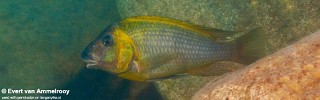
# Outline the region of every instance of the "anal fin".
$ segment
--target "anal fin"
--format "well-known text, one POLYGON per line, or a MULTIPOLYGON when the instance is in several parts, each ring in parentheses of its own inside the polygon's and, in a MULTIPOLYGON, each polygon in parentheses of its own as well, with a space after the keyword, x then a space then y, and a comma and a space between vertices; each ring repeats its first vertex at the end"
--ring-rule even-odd
POLYGON ((147 82, 159 81, 168 79, 172 79, 184 77, 188 75, 189 74, 178 74, 170 76, 160 78, 152 79, 144 80, 147 82))

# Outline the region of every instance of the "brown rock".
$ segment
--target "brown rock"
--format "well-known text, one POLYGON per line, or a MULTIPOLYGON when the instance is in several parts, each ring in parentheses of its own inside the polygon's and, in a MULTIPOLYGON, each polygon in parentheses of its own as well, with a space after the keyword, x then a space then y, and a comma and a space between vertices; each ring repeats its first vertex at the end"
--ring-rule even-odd
POLYGON ((297 99, 313 99, 320 100, 320 31, 319 31, 301 40, 294 44, 282 49, 277 52, 262 59, 261 59, 245 68, 225 76, 217 81, 212 81, 207 84, 199 91, 193 96, 192 100, 210 100, 233 99, 246 99, 244 100, 253 99, 266 99, 275 100, 284 99, 288 100, 297 99))

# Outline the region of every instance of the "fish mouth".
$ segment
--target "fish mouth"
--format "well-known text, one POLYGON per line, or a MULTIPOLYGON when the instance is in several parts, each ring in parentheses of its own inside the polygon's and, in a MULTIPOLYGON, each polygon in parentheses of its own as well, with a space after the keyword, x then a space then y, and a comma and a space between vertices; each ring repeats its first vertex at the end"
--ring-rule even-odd
POLYGON ((89 68, 96 68, 100 61, 100 57, 94 54, 87 48, 83 51, 83 52, 81 56, 81 59, 86 63, 86 67, 89 68))

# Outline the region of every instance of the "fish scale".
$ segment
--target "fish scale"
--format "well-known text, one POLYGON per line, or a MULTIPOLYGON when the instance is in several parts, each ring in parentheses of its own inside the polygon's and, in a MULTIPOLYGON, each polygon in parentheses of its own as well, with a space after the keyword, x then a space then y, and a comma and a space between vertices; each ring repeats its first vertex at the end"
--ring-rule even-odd
POLYGON ((146 73, 148 73, 149 77, 157 77, 161 76, 165 74, 175 74, 182 71, 180 69, 186 70, 203 65, 209 64, 213 62, 213 61, 217 61, 231 58, 234 51, 234 46, 227 46, 224 44, 215 43, 214 41, 210 39, 206 36, 202 36, 197 33, 182 28, 171 26, 164 24, 151 23, 143 22, 139 22, 141 23, 132 24, 132 26, 135 26, 134 31, 130 30, 126 31, 133 41, 138 50, 141 54, 141 59, 145 60, 145 62, 157 62, 156 59, 151 59, 163 55, 171 55, 174 57, 168 57, 173 59, 169 62, 160 66, 151 66, 160 64, 155 64, 151 63, 151 64, 146 73))

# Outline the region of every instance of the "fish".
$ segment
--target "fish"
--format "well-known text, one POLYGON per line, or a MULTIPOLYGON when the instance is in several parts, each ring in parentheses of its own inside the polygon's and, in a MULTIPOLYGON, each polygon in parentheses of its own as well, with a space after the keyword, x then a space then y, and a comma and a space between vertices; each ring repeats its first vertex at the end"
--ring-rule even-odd
POLYGON ((175 19, 156 16, 136 16, 132 17, 126 18, 116 23, 110 25, 101 32, 99 36, 86 47, 81 55, 82 60, 87 63, 87 68, 99 69, 116 75, 125 79, 136 81, 148 81, 165 79, 169 79, 176 76, 188 74, 195 75, 200 74, 203 72, 215 74, 222 70, 228 70, 234 68, 232 63, 237 64, 249 64, 266 55, 265 42, 266 42, 265 35, 262 28, 260 26, 249 31, 226 31, 219 29, 205 27, 182 21, 175 19), (219 63, 221 62, 228 62, 226 63, 219 63))

